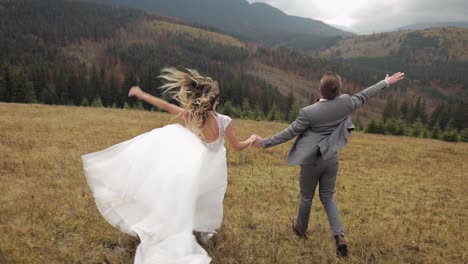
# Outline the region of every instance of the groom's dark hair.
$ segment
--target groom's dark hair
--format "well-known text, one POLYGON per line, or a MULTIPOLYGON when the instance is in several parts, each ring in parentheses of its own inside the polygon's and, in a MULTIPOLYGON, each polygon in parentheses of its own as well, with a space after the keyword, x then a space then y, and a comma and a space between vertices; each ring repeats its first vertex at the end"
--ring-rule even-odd
POLYGON ((323 75, 320 81, 320 92, 323 98, 325 99, 332 100, 339 94, 342 83, 339 75, 333 72, 329 71, 328 71, 323 74, 323 75))

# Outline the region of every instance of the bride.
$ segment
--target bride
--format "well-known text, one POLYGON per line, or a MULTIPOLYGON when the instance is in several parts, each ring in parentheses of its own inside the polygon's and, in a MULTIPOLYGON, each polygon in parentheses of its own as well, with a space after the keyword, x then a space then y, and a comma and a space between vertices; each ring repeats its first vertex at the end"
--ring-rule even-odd
POLYGON ((136 86, 130 89, 128 96, 133 96, 164 110, 184 120, 185 127, 179 124, 173 124, 158 128, 98 152, 82 155, 84 171, 89 186, 93 193, 98 210, 109 223, 123 232, 140 238, 141 242, 136 251, 134 263, 189 264, 210 263, 211 259, 203 248, 197 243, 193 231, 201 232, 201 239, 208 240, 221 225, 223 216, 223 201, 227 183, 226 150, 224 146, 225 136, 235 150, 243 150, 255 141, 256 136, 252 135, 246 141, 239 141, 235 136, 230 117, 217 113, 216 108, 219 102, 219 92, 218 83, 210 78, 202 76, 195 70, 180 71, 174 68, 162 69, 161 77, 166 82, 161 88, 180 103, 180 107, 146 93, 136 86))

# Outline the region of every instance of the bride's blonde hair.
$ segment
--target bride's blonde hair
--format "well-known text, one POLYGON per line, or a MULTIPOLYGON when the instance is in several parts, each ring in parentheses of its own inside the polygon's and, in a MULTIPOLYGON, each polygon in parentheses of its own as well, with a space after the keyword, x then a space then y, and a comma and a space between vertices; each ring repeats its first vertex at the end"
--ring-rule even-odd
POLYGON ((164 90, 164 93, 170 93, 173 98, 178 101, 185 110, 185 116, 186 126, 198 134, 198 136, 203 137, 201 133, 204 126, 209 115, 213 110, 213 107, 219 96, 219 87, 218 82, 209 77, 202 76, 198 71, 191 69, 186 69, 187 73, 172 67, 163 69, 159 78, 165 80, 165 83, 160 88, 164 90))

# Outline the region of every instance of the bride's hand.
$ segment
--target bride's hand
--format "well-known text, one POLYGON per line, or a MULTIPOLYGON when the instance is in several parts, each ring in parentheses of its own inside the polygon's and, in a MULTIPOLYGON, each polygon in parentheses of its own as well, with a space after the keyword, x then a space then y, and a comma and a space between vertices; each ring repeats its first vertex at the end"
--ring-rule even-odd
POLYGON ((143 93, 143 92, 139 86, 132 86, 129 91, 128 93, 128 97, 133 97, 133 96, 137 97, 141 94, 143 93))
POLYGON ((250 146, 252 146, 255 142, 257 138, 257 135, 256 134, 252 134, 248 139, 249 143, 250 141, 250 146))

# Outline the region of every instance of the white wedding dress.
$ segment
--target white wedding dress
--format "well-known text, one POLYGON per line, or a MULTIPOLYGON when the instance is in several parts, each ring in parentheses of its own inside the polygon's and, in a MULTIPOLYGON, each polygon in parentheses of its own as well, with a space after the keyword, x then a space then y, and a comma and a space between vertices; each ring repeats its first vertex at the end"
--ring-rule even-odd
POLYGON ((210 263, 211 259, 206 252, 196 241, 192 231, 213 232, 221 226, 223 215, 223 201, 227 184, 226 150, 224 146, 224 132, 231 120, 228 116, 215 113, 219 129, 219 138, 211 143, 205 143, 189 130, 180 124, 173 124, 147 132, 134 138, 101 151, 82 156, 85 175, 94 196, 98 210, 111 225, 128 234, 140 237, 141 243, 137 249, 134 262, 140 264, 200 264, 210 263))

